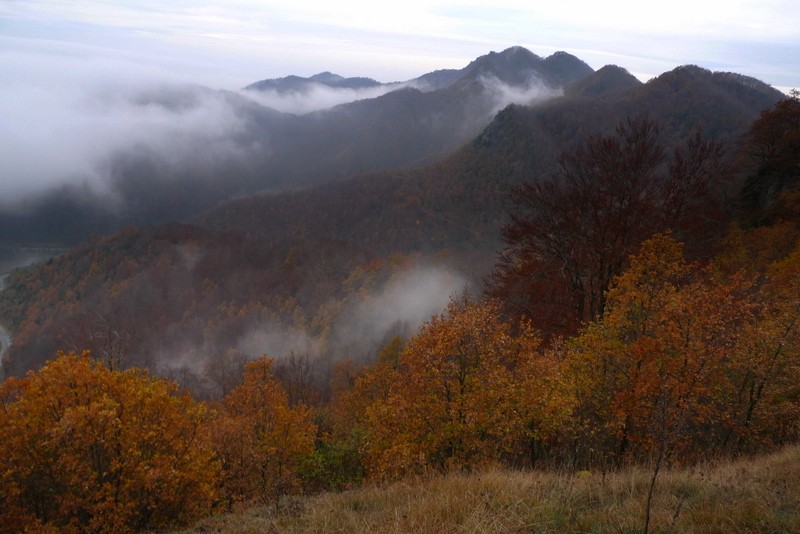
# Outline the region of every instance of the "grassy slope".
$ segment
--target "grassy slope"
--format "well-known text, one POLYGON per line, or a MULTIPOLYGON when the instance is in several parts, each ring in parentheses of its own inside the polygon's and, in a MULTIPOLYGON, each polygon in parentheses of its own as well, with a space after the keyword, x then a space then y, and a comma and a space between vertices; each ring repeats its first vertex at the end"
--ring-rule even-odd
MULTIPOLYGON (((298 499, 282 505, 279 511, 272 507, 254 507, 238 513, 210 518, 188 532, 376 532, 389 533, 412 532, 416 534, 454 532, 641 532, 649 473, 640 469, 630 469, 610 475, 580 473, 576 475, 533 472, 490 471, 478 474, 442 477, 298 499)), ((800 447, 794 446, 768 456, 662 473, 656 487, 650 532, 800 532, 800 447)))

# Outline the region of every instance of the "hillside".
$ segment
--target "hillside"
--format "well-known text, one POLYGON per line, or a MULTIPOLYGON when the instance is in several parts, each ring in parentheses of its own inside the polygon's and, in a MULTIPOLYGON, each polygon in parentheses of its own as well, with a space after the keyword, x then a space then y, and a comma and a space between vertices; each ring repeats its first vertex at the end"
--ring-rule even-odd
MULTIPOLYGON (((13 277, 2 297, 2 319, 16 333, 6 369, 14 375, 36 367, 58 348, 90 347, 102 353, 126 352, 128 360, 167 372, 196 374, 230 348, 243 357, 265 353, 297 352, 323 356, 329 363, 345 355, 365 360, 394 332, 411 332, 466 285, 480 292, 480 278, 490 271, 500 246, 499 231, 507 215, 506 199, 510 189, 524 180, 537 180, 551 173, 562 150, 569 150, 587 136, 610 131, 624 117, 645 113, 661 123, 664 142, 676 142, 699 126, 732 149, 759 112, 778 99, 773 90, 732 77, 690 67, 668 72, 646 84, 637 83, 621 69, 602 69, 579 82, 574 93, 533 107, 507 106, 477 138, 440 162, 415 170, 387 171, 288 192, 259 195, 229 203, 201 215, 186 225, 126 230, 114 236, 96 239, 36 269, 13 277), (405 311, 412 300, 397 291, 421 271, 436 283, 417 311, 405 311), (356 343, 346 334, 361 309, 380 302, 391 311, 375 325, 365 326, 356 343), (111 342, 101 331, 126 332, 111 342)), ((402 90, 386 98, 407 98, 402 90)), ((372 107, 374 100, 355 104, 372 107)))
MULTIPOLYGON (((519 472, 492 470, 470 474, 455 474, 316 496, 287 499, 278 507, 255 507, 203 521, 185 533, 286 532, 480 533, 487 532, 641 532, 644 519, 644 505, 650 474, 641 467, 612 473, 588 472, 519 472)), ((800 450, 792 445, 781 452, 766 456, 672 470, 663 473, 656 487, 651 532, 794 532, 800 529, 800 450)))
MULTIPOLYGON (((428 172, 353 178, 340 198, 333 184, 294 193, 301 199, 273 205, 283 194, 253 198, 189 223, 133 228, 87 243, 38 267, 12 273, 0 298, 1 322, 15 326, 12 353, 3 365, 13 373, 32 368, 25 378, 10 377, 0 385, 0 487, 8 505, 0 508, 0 530, 11 532, 35 527, 113 532, 184 528, 206 518, 196 530, 403 531, 491 530, 792 531, 798 527, 797 448, 800 431, 800 196, 797 163, 797 96, 781 100, 742 131, 727 152, 715 141, 696 136, 673 146, 676 129, 639 116, 625 120, 560 156, 555 173, 522 175, 533 180, 511 190, 511 223, 503 226, 505 248, 487 283, 513 291, 453 296, 493 254, 481 229, 493 197, 507 211, 500 190, 512 169, 525 169, 524 155, 553 107, 505 109, 489 132, 428 172), (373 213, 396 215, 385 236, 363 227, 383 219, 373 213), (513 301, 521 297, 539 308, 519 313, 513 301), (407 183, 419 185, 418 195, 407 199, 407 183), (372 182, 397 189, 364 188, 372 182)), ((634 89, 618 102, 633 105, 646 93, 670 94, 663 86, 723 88, 757 84, 688 67, 634 89)), ((722 133, 734 112, 710 129, 722 133)), ((747 90, 722 105, 748 100, 747 90)))

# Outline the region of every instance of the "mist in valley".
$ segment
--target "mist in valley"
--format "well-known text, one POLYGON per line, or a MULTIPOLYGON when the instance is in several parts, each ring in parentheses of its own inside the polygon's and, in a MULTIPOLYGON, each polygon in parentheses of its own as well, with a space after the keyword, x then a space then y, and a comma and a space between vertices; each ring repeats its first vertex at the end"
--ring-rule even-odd
POLYGON ((168 343, 155 350, 152 354, 133 355, 132 360, 150 364, 161 374, 175 379, 201 397, 218 398, 238 383, 242 367, 246 362, 265 355, 275 358, 278 368, 305 366, 313 387, 325 390, 330 379, 333 365, 342 360, 349 360, 357 367, 374 361, 381 349, 397 336, 406 342, 431 318, 442 313, 451 301, 462 297, 473 286, 464 275, 449 267, 422 261, 394 273, 384 284, 369 292, 360 291, 341 302, 330 304, 327 311, 321 310, 320 316, 300 323, 253 320, 236 325, 236 334, 222 342, 213 336, 202 338, 192 331, 182 335, 178 332, 164 338, 168 343))

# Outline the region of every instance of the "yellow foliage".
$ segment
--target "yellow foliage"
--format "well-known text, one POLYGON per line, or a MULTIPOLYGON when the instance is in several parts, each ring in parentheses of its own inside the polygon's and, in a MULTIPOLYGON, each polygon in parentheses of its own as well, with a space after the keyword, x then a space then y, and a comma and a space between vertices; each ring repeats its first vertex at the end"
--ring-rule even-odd
POLYGON ((0 531, 17 532, 29 528, 53 528, 63 531, 121 532, 183 525, 209 512, 214 501, 218 469, 203 430, 205 407, 178 393, 176 384, 150 377, 141 370, 111 371, 84 355, 63 354, 23 380, 9 379, 0 389, 3 404, 0 416, 0 484, 3 505, 0 509, 0 531))
POLYGON ((223 408, 217 415, 212 426, 213 441, 223 469, 223 488, 229 501, 269 500, 291 491, 298 485, 297 471, 303 459, 313 452, 317 429, 312 420, 310 411, 306 406, 289 407, 287 395, 273 375, 273 360, 266 357, 247 363, 244 373, 244 381, 225 398, 223 408))
POLYGON ((399 369, 393 370, 382 363, 360 380, 356 389, 366 390, 367 384, 383 384, 383 395, 368 395, 371 402, 365 409, 366 436, 363 445, 367 472, 373 477, 393 478, 406 473, 433 468, 441 470, 464 469, 499 461, 504 457, 521 454, 531 439, 546 439, 548 432, 561 423, 555 420, 568 411, 555 399, 566 399, 566 395, 558 395, 558 363, 539 350, 539 339, 531 329, 525 328, 518 334, 512 334, 511 327, 500 319, 498 307, 492 303, 453 302, 444 315, 432 319, 412 341, 403 353, 399 369), (388 373, 395 375, 393 380, 378 379, 388 373))

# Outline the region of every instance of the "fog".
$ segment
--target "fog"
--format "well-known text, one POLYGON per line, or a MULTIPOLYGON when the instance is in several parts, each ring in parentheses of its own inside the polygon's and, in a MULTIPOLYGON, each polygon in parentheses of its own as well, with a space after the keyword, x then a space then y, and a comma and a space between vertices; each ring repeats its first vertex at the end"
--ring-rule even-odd
MULTIPOLYGON (((156 163, 159 178, 195 172, 222 172, 226 161, 262 161, 270 152, 270 138, 261 130, 254 133, 252 109, 247 109, 248 100, 281 112, 299 115, 362 99, 375 98, 410 84, 398 83, 362 89, 333 88, 320 84, 310 84, 307 91, 280 93, 273 91, 242 90, 230 92, 190 84, 184 75, 171 73, 163 67, 150 67, 125 56, 91 55, 84 48, 67 48, 57 54, 52 50, 4 51, 0 56, 0 71, 11 73, 0 86, 0 204, 5 209, 44 190, 68 184, 84 186, 113 200, 119 185, 115 172, 121 156, 141 155, 156 163)), ((559 93, 534 81, 525 88, 510 87, 495 79, 482 79, 492 102, 492 113, 511 103, 527 104, 559 93)), ((253 80, 259 79, 259 72, 253 72, 253 80)))
MULTIPOLYGON (((127 223, 140 226, 178 220, 184 221, 223 202, 258 192, 309 186, 354 175, 402 167, 413 162, 438 160, 479 134, 498 111, 510 103, 531 104, 561 94, 535 79, 516 87, 489 76, 443 89, 441 93, 427 95, 434 88, 421 79, 361 89, 335 88, 314 82, 297 91, 226 90, 191 84, 183 70, 147 65, 127 51, 116 55, 70 44, 61 49, 41 45, 41 49, 0 50, 0 70, 15 74, 0 86, 0 229, 0 242, 21 244, 40 243, 76 244, 94 235, 112 233, 127 223), (389 91, 410 88, 421 90, 377 101, 389 91), (370 105, 342 107, 346 102, 373 99, 370 105)), ((255 71, 253 81, 262 77, 255 71)))
MULTIPOLYGON (((67 184, 85 185, 97 192, 114 196, 114 161, 122 154, 144 154, 158 161, 162 175, 176 174, 189 168, 219 167, 220 160, 241 159, 269 152, 268 140, 246 136, 249 117, 242 109, 244 98, 282 112, 298 114, 318 110, 364 98, 373 98, 397 88, 391 85, 362 90, 334 89, 319 85, 305 93, 279 95, 254 91, 229 92, 190 84, 188 77, 121 57, 98 56, 82 48, 66 48, 58 53, 51 49, 17 51, 7 50, 0 53, 0 72, 9 73, 0 85, 0 185, 0 207, 7 209, 41 191, 67 184)), ((254 71, 253 81, 261 74, 254 71)))
POLYGON ((450 269, 430 266, 417 266, 395 277, 379 290, 351 305, 340 314, 331 336, 331 342, 333 346, 355 358, 375 347, 385 343, 391 336, 398 335, 408 337, 433 316, 441 313, 451 300, 464 291, 467 284, 466 279, 460 274, 450 269))
POLYGON ((544 83, 539 78, 531 78, 525 86, 513 86, 505 83, 494 77, 483 76, 480 80, 494 103, 491 112, 492 116, 510 104, 525 105, 530 105, 550 99, 558 97, 563 95, 563 90, 559 88, 553 88, 544 83))
POLYGON ((450 269, 437 266, 419 265, 398 274, 378 289, 368 294, 355 296, 336 316, 329 330, 315 336, 295 326, 280 324, 253 324, 235 344, 237 350, 251 358, 266 354, 277 358, 293 354, 307 355, 317 359, 323 352, 329 357, 362 360, 374 357, 380 347, 396 334, 407 338, 412 335, 426 322, 443 311, 451 300, 459 296, 466 288, 468 282, 462 275, 450 269))
POLYGON ((408 83, 395 83, 360 89, 342 88, 336 88, 317 83, 310 83, 306 90, 300 91, 281 92, 273 90, 243 90, 238 92, 242 95, 255 101, 260 104, 284 113, 301 115, 364 99, 376 98, 395 90, 408 86, 408 83))
POLYGON ((142 356, 140 360, 155 364, 159 373, 179 381, 183 386, 192 388, 201 395, 220 396, 238 380, 241 367, 246 361, 267 355, 277 360, 298 358, 309 365, 320 384, 326 383, 331 362, 346 359, 359 363, 373 363, 381 348, 398 335, 408 340, 431 318, 442 313, 452 300, 464 294, 468 286, 466 278, 450 268, 428 265, 418 265, 397 274, 372 292, 351 295, 344 306, 333 314, 326 329, 315 334, 296 325, 266 321, 254 321, 247 325, 235 339, 223 341, 198 337, 198 332, 186 332, 182 335, 176 331, 162 338, 163 345, 149 359, 142 356))
POLYGON ((0 87, 0 183, 0 203, 7 205, 45 189, 65 184, 87 184, 100 192, 110 192, 111 161, 116 153, 133 148, 150 151, 162 158, 167 165, 180 165, 190 159, 212 160, 221 153, 242 151, 235 143, 235 135, 242 129, 242 120, 220 94, 201 90, 178 79, 163 77, 164 73, 135 64, 105 58, 76 56, 68 53, 58 57, 45 54, 4 52, 0 57, 0 70, 15 75, 5 77, 0 87))

